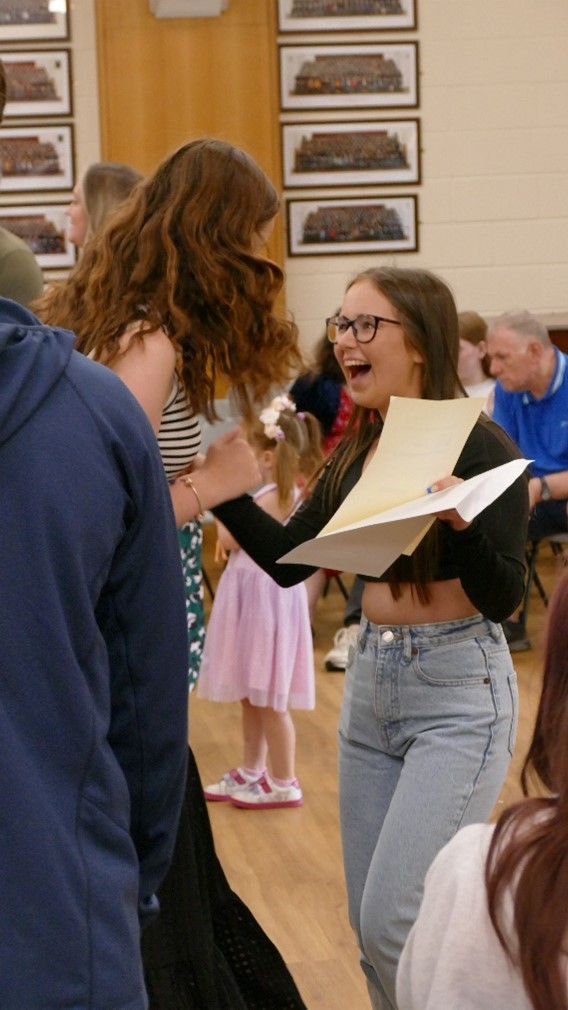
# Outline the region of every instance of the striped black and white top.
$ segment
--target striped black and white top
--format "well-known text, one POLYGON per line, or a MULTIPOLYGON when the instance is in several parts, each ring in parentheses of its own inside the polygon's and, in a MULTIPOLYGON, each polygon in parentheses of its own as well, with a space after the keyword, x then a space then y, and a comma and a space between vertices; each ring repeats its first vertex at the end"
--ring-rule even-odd
POLYGON ((201 441, 201 432, 198 418, 193 414, 187 400, 184 388, 176 374, 174 378, 171 392, 162 412, 161 425, 158 434, 158 443, 166 474, 170 478, 184 470, 192 461, 198 453, 201 441))

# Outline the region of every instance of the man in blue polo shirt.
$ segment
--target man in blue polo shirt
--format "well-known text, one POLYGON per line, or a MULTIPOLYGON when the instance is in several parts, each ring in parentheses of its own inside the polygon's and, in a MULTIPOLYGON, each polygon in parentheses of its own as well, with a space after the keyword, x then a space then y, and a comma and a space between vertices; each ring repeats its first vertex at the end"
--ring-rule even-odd
MULTIPOLYGON (((505 313, 492 322, 488 331, 488 351, 491 358, 491 372, 496 381, 493 417, 517 443, 524 457, 533 460, 529 485, 531 512, 528 533, 530 538, 536 540, 551 534, 568 531, 568 355, 562 353, 552 344, 546 327, 528 311, 513 311, 505 313)), ((518 621, 512 619, 503 626, 512 651, 531 647, 524 628, 518 621)))

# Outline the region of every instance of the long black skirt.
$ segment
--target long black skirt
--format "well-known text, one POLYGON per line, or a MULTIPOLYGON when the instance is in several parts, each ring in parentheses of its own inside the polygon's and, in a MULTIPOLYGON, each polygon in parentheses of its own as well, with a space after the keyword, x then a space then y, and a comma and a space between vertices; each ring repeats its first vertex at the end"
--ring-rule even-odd
POLYGON ((210 823, 197 766, 190 748, 186 791, 172 864, 159 892, 160 915, 142 934, 142 954, 151 1010, 306 1010, 305 1005, 279 952, 242 901, 231 889, 216 855, 210 823))

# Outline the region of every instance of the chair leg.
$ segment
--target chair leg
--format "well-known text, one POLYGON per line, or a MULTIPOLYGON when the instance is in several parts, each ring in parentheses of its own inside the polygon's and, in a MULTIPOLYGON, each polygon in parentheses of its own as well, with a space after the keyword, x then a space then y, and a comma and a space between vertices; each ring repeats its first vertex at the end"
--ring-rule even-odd
POLYGON ((533 575, 533 581, 543 602, 545 607, 547 607, 549 602, 549 598, 547 593, 543 585, 539 575, 535 568, 533 575))
POLYGON ((327 576, 324 585, 322 592, 322 598, 326 598, 328 594, 331 583, 333 578, 346 601, 348 598, 348 592, 339 574, 335 574, 332 576, 327 576))
POLYGON ((347 600, 349 595, 347 590, 340 576, 336 574, 335 579, 340 590, 345 600, 347 600))
POLYGON ((527 573, 525 588, 519 615, 519 622, 522 626, 526 626, 526 620, 532 586, 534 581, 542 595, 544 591, 540 579, 536 573, 536 560, 538 552, 539 541, 531 541, 530 545, 527 549, 526 553, 527 573))
POLYGON ((551 548, 554 556, 560 559, 563 566, 566 567, 568 566, 568 556, 564 548, 564 542, 558 542, 551 540, 551 548))

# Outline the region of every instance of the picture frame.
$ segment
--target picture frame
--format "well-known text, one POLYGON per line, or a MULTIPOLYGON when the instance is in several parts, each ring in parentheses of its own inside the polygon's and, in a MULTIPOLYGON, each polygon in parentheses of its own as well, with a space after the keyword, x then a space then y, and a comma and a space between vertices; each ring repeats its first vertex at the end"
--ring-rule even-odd
POLYGON ((35 118, 70 115, 72 111, 70 51, 62 49, 16 50, 2 53, 2 60, 6 72, 7 96, 4 119, 19 118, 35 118))
POLYGON ((282 32, 290 32, 390 30, 416 29, 416 0, 369 0, 365 3, 360 0, 339 0, 335 4, 325 0, 278 0, 278 29, 282 32))
POLYGON ((40 267, 44 270, 62 269, 71 267, 75 263, 77 254, 75 246, 70 241, 68 235, 68 220, 65 211, 69 203, 51 203, 39 205, 30 204, 5 206, 0 209, 0 226, 16 234, 26 242, 34 253, 40 267))
POLYGON ((420 182, 420 144, 419 119, 412 118, 396 120, 387 119, 370 121, 316 122, 281 125, 284 188, 320 188, 342 186, 390 185, 413 184, 420 182))
POLYGON ((287 201, 288 256, 382 253, 415 252, 418 248, 417 212, 417 196, 411 195, 331 198, 293 199, 287 201))
POLYGON ((390 42, 371 44, 353 43, 297 46, 285 44, 280 46, 280 92, 281 110, 286 111, 359 108, 410 108, 418 106, 418 44, 414 42, 390 42))
POLYGON ((56 40, 68 40, 70 35, 69 12, 69 0, 36 0, 32 3, 23 4, 21 1, 4 5, 0 12, 0 44, 8 43, 49 42, 56 40))
POLYGON ((74 182, 74 152, 73 129, 72 125, 48 125, 33 123, 24 126, 0 129, 0 153, 1 193, 38 192, 48 190, 72 189, 74 182))

